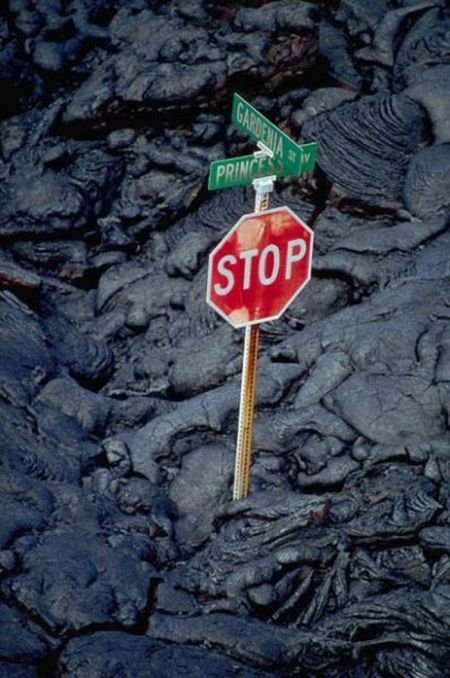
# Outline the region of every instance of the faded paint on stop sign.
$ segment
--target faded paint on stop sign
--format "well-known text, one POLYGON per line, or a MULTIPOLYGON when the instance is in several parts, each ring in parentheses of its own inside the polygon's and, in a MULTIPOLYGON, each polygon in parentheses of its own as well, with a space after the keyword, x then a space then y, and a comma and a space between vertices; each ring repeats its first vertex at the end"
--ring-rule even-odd
POLYGON ((280 207, 258 213, 244 215, 212 251, 209 258, 207 301, 218 313, 236 328, 279 318, 293 300, 310 279, 313 241, 313 231, 287 207, 280 207))

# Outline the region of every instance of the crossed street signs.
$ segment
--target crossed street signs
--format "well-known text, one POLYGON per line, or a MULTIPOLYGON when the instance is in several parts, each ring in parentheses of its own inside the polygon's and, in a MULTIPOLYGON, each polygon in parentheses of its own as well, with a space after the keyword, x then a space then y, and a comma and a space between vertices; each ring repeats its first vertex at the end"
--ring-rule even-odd
POLYGON ((232 115, 232 122, 242 131, 255 141, 260 143, 263 148, 269 149, 273 157, 261 152, 251 155, 242 156, 211 162, 208 186, 209 190, 215 190, 252 183, 255 178, 271 175, 278 177, 297 176, 313 170, 316 159, 318 147, 317 142, 299 145, 292 140, 281 130, 259 112, 239 95, 235 93, 233 98, 232 115))

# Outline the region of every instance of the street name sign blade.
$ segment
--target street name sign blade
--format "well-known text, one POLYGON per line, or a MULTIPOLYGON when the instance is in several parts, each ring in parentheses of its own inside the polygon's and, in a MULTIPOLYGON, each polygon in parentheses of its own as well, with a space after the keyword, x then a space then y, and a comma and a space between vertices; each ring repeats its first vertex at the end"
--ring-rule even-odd
POLYGON ((310 279, 313 241, 313 231, 286 206, 260 212, 244 215, 212 251, 209 258, 207 293, 207 303, 235 328, 278 319, 310 279))
POLYGON ((275 175, 279 177, 289 176, 290 172, 286 170, 283 164, 279 159, 271 158, 267 156, 256 157, 253 155, 246 155, 213 161, 210 166, 210 171, 208 181, 208 190, 216 190, 235 186, 251 184, 254 179, 262 177, 275 175))
MULTIPOLYGON (((257 157, 253 154, 212 161, 207 184, 209 190, 217 190, 242 185, 251 184, 254 179, 266 176, 275 176, 279 178, 292 176, 291 168, 284 163, 280 158, 270 158, 266 156, 257 157)), ((301 150, 301 162, 299 175, 314 169, 317 152, 318 144, 315 142, 298 146, 301 150)))
POLYGON ((298 145, 301 151, 301 163, 299 175, 308 172, 312 172, 315 166, 318 150, 318 142, 308 142, 310 143, 298 145))
MULTIPOLYGON (((275 157, 280 159, 285 167, 292 175, 297 175, 304 171, 311 171, 302 168, 302 147, 292 140, 281 130, 238 94, 234 92, 232 108, 232 122, 243 132, 256 141, 260 141, 272 151, 275 157)), ((308 146, 315 145, 315 155, 317 152, 317 142, 313 144, 308 144, 308 146)))

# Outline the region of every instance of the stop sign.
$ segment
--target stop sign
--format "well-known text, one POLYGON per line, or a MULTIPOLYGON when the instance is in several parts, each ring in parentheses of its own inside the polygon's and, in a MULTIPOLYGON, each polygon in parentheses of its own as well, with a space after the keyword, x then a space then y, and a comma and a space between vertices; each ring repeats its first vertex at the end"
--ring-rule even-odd
POLYGON ((289 208, 285 206, 242 216, 211 253, 209 259, 207 294, 207 303, 235 328, 276 319, 280 316, 310 279, 313 239, 313 231, 289 208))

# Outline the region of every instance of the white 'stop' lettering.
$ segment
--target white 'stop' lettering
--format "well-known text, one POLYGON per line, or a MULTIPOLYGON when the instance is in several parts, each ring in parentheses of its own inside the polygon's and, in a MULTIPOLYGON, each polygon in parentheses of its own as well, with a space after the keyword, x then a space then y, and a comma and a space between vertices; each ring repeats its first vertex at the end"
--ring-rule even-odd
POLYGON ((288 241, 284 252, 275 244, 268 245, 260 251, 254 248, 242 251, 237 257, 231 254, 226 255, 219 259, 217 266, 217 273, 223 278, 223 282, 214 283, 214 292, 220 296, 225 296, 231 292, 236 284, 240 285, 243 290, 247 290, 257 283, 268 286, 276 282, 281 274, 285 280, 291 280, 295 265, 305 257, 307 250, 305 239, 299 238, 288 241), (244 262, 242 279, 238 280, 235 268, 239 258, 244 262), (256 269, 257 282, 253 281, 253 274, 256 269), (257 261, 255 268, 251 267, 253 260, 257 261))

